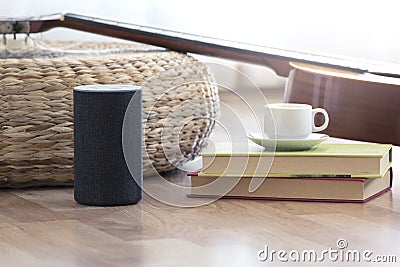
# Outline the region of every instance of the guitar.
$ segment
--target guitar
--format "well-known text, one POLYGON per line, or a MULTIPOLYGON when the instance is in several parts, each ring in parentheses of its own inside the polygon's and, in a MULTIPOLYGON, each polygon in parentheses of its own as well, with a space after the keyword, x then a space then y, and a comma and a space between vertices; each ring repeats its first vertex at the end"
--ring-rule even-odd
POLYGON ((316 106, 325 108, 330 114, 330 124, 325 133, 338 137, 367 141, 400 144, 400 105, 396 102, 400 97, 400 86, 398 69, 377 62, 344 58, 280 49, 189 34, 85 16, 67 13, 33 18, 24 18, 0 19, 0 34, 26 34, 43 32, 54 28, 61 27, 158 46, 185 53, 193 53, 238 61, 270 67, 280 76, 288 77, 285 93, 285 101, 307 103, 316 106))
MULTIPOLYGON (((382 72, 383 66, 379 64, 371 62, 362 62, 349 59, 280 49, 207 37, 156 28, 137 25, 102 19, 74 14, 68 13, 64 14, 59 14, 28 18, 0 20, 0 34, 37 33, 47 31, 57 27, 61 27, 133 41, 149 44, 185 53, 188 52, 239 61, 271 67, 278 75, 287 77, 290 71, 290 67, 288 63, 292 61, 315 64, 322 66, 332 67, 362 73, 366 72, 373 73, 378 73, 382 72)), ((396 73, 388 72, 387 75, 399 75, 396 73)))

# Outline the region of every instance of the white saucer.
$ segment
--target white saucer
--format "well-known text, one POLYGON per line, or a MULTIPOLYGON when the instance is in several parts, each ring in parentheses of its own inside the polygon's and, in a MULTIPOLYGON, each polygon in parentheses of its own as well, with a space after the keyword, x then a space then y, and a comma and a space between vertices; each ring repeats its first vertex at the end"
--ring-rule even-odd
POLYGON ((255 143, 268 149, 276 149, 276 151, 295 151, 308 150, 313 148, 329 138, 329 136, 325 134, 312 133, 305 139, 271 139, 262 133, 252 133, 247 136, 248 139, 255 143))

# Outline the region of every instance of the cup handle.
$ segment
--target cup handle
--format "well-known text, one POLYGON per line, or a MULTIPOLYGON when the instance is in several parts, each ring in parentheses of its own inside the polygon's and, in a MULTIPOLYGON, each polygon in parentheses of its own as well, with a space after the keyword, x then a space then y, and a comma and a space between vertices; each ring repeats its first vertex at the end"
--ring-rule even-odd
POLYGON ((312 122, 313 120, 312 127, 312 132, 318 132, 326 129, 329 123, 329 118, 328 114, 326 110, 322 108, 316 108, 312 110, 312 122), (324 117, 324 121, 323 125, 319 126, 316 126, 315 123, 315 115, 318 113, 322 113, 324 117))

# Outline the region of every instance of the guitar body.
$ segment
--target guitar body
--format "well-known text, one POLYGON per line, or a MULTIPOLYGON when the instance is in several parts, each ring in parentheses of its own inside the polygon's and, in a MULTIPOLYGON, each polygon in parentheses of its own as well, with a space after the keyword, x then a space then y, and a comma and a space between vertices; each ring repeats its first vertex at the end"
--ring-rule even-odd
POLYGON ((298 63, 290 63, 292 69, 289 75, 285 91, 285 102, 307 103, 315 107, 322 107, 328 111, 330 118, 330 123, 328 127, 324 132, 330 136, 349 139, 373 142, 388 143, 400 145, 400 79, 364 73, 365 74, 298 63))

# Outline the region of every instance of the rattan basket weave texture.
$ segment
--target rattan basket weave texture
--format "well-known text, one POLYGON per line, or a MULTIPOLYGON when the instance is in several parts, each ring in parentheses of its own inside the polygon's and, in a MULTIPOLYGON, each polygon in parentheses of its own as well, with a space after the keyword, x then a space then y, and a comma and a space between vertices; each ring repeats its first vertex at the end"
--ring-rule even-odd
POLYGON ((15 54, 3 53, 0 65, 0 186, 18 186, 72 184, 73 178, 73 122, 72 91, 75 86, 91 84, 133 84, 142 86, 143 101, 144 175, 171 170, 196 156, 199 152, 205 139, 209 136, 218 112, 218 91, 207 68, 193 57, 180 53, 122 43, 96 43, 92 42, 76 44, 63 42, 53 42, 49 45, 54 48, 72 46, 74 50, 57 50, 44 52, 37 48, 32 51, 21 51, 15 54))

